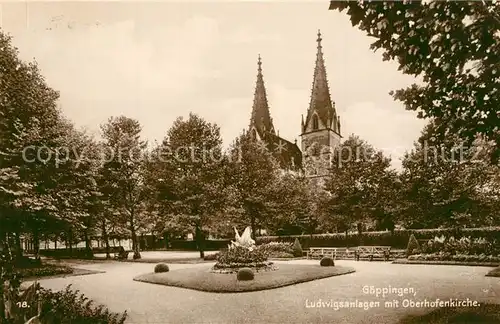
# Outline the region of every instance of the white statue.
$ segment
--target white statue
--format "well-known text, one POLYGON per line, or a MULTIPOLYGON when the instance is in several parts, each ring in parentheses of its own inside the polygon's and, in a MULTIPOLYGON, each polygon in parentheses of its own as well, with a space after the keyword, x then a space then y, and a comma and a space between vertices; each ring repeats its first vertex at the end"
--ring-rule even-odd
POLYGON ((240 236, 236 228, 237 227, 234 227, 235 235, 235 241, 230 242, 233 243, 229 247, 229 248, 237 246, 241 246, 250 249, 248 250, 253 250, 254 246, 255 246, 255 242, 251 237, 251 229, 250 227, 246 227, 242 235, 240 236))

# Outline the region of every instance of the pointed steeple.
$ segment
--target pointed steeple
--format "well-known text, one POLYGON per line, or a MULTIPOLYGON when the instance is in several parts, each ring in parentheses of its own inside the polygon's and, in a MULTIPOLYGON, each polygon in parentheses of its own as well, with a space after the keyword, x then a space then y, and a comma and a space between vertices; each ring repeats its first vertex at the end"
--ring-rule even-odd
POLYGON ((260 55, 258 57, 258 71, 253 103, 251 119, 249 128, 255 127, 261 137, 262 137, 266 131, 274 134, 275 133, 267 99, 267 96, 263 78, 262 69, 262 63, 260 55))
POLYGON ((336 115, 334 105, 331 99, 328 83, 321 42, 322 40, 320 31, 318 29, 317 40, 317 50, 313 81, 310 104, 308 110, 305 124, 308 124, 315 110, 323 125, 330 127, 332 118, 336 115))

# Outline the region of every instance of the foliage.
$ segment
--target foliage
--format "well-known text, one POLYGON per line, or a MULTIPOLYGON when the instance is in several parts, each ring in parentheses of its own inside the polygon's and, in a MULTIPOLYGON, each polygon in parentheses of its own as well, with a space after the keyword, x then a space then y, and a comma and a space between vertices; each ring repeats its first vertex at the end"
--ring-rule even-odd
POLYGON ((301 257, 303 256, 303 252, 302 247, 298 238, 296 238, 294 243, 293 246, 293 255, 296 257, 301 257))
POLYGON ((321 214, 320 204, 323 191, 312 183, 305 175, 305 173, 285 173, 278 176, 277 182, 274 187, 273 195, 268 200, 275 201, 274 206, 274 214, 272 218, 267 221, 267 229, 282 235, 289 235, 306 233, 313 234, 316 230, 320 222, 321 214))
POLYGON ((65 266, 46 264, 39 267, 25 268, 18 269, 14 270, 19 278, 24 278, 41 277, 57 275, 66 274, 70 274, 74 271, 71 267, 65 266))
POLYGON ((320 261, 320 265, 323 267, 335 266, 334 265, 334 260, 330 257, 323 257, 320 261))
POLYGON ((254 279, 254 275, 253 271, 249 268, 243 268, 237 271, 237 280, 240 281, 247 281, 252 280, 254 279))
POLYGON ((273 258, 279 257, 285 255, 289 254, 287 255, 293 256, 293 252, 292 245, 291 243, 277 242, 268 242, 270 243, 265 243, 257 246, 257 249, 262 252, 262 253, 268 257, 273 258))
POLYGON ((429 254, 419 254, 413 255, 408 257, 408 260, 413 261, 445 261, 468 262, 475 262, 496 263, 500 263, 500 257, 491 255, 483 254, 476 254, 472 255, 468 254, 462 254, 440 253, 431 253, 429 254))
POLYGON ((443 236, 428 240, 422 247, 422 253, 448 253, 452 255, 458 254, 471 255, 477 255, 482 254, 500 256, 500 248, 498 243, 500 240, 487 240, 484 238, 473 238, 464 236, 459 239, 456 239, 452 236, 447 238, 443 236))
POLYGON ((387 224, 384 229, 393 227, 391 220, 395 213, 394 201, 398 187, 397 174, 390 167, 390 159, 384 156, 381 151, 377 151, 370 145, 356 136, 352 135, 343 142, 334 155, 332 168, 324 188, 328 193, 323 204, 326 215, 324 222, 340 231, 347 231, 353 225, 357 225, 359 235, 362 230, 362 224, 368 221, 376 221, 387 224))
POLYGON ((169 270, 169 268, 167 264, 162 263, 155 265, 154 271, 155 273, 159 273, 168 272, 169 270))
POLYGON ((403 2, 352 1, 346 2, 332 1, 330 8, 342 11, 346 9, 353 25, 376 39, 370 47, 374 50, 382 49, 383 60, 397 60, 403 73, 423 77, 423 83, 396 91, 393 95, 395 99, 403 102, 407 109, 417 111, 420 118, 435 118, 440 120, 438 131, 439 137, 444 138, 451 134, 456 134, 470 145, 475 141, 478 133, 494 143, 495 149, 490 153, 494 161, 500 156, 500 115, 497 110, 500 105, 498 54, 500 50, 500 7, 498 2, 492 1, 461 2, 443 1, 431 1, 425 4, 421 1, 403 2))
POLYGON ((188 119, 178 118, 174 123, 163 142, 155 151, 154 156, 155 160, 150 169, 152 173, 153 185, 159 203, 160 213, 165 215, 164 223, 172 222, 194 230, 196 243, 200 252, 200 257, 204 258, 204 244, 206 232, 218 225, 224 213, 231 204, 231 194, 224 182, 224 168, 225 162, 222 153, 222 142, 220 134, 220 128, 215 124, 210 123, 195 114, 190 114, 188 119))
POLYGON ((123 116, 119 117, 111 117, 106 124, 101 125, 104 141, 103 145, 106 150, 103 155, 105 161, 102 174, 105 184, 103 191, 106 198, 119 216, 122 224, 126 224, 131 236, 135 260, 141 257, 137 238, 137 230, 144 225, 141 220, 144 216, 145 207, 144 202, 145 191, 143 179, 144 175, 144 163, 146 143, 139 137, 142 129, 139 121, 123 116))
MULTIPOLYGON (((485 228, 469 228, 459 229, 455 228, 431 229, 403 230, 396 230, 392 233, 388 231, 378 232, 364 232, 362 235, 363 245, 390 246, 397 249, 406 249, 407 247, 410 235, 413 233, 417 239, 433 239, 437 236, 443 236, 448 237, 453 236, 458 239, 463 236, 474 238, 484 238, 489 242, 500 241, 500 227, 487 227, 485 228)), ((347 235, 344 233, 334 233, 332 234, 296 235, 292 236, 262 236, 257 238, 257 244, 261 245, 272 242, 281 242, 291 244, 298 238, 304 248, 315 247, 344 247, 349 246, 351 247, 359 245, 359 236, 355 235, 347 235)))
POLYGON ((256 231, 258 227, 263 227, 271 221, 279 207, 279 202, 283 199, 280 195, 277 187, 279 171, 277 162, 265 146, 261 145, 247 134, 241 136, 235 140, 231 147, 228 157, 228 162, 226 170, 226 183, 228 187, 232 189, 234 200, 234 209, 238 214, 240 223, 250 224, 252 231, 252 237, 256 237, 256 231))
POLYGON ((408 256, 414 254, 416 254, 420 252, 420 247, 419 243, 415 237, 416 236, 412 233, 409 238, 407 247, 406 252, 408 256))
POLYGON ((216 259, 217 261, 215 268, 233 267, 241 267, 241 265, 255 265, 264 264, 267 259, 266 253, 257 248, 252 250, 242 247, 237 246, 223 250, 219 252, 216 259))
POLYGON ((413 227, 466 226, 471 227, 490 226, 498 223, 499 200, 497 179, 500 172, 499 167, 491 164, 486 154, 491 149, 491 145, 479 139, 469 148, 455 135, 451 134, 444 140, 438 140, 436 136, 437 123, 431 122, 426 126, 413 150, 405 155, 403 162, 403 171, 401 177, 403 183, 400 197, 401 211, 401 221, 408 227, 413 227))
POLYGON ((67 286, 65 290, 54 292, 49 290, 41 289, 40 293, 41 307, 41 312, 40 319, 42 323, 59 323, 63 324, 70 323, 123 324, 127 317, 127 313, 120 314, 111 312, 102 305, 95 305, 94 301, 83 295, 78 290, 72 291, 71 286, 67 286))

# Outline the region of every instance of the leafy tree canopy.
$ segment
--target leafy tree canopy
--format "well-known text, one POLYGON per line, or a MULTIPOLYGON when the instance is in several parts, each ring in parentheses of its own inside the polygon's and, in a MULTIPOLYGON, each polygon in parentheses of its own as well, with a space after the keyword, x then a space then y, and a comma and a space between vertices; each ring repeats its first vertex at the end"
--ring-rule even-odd
POLYGON ((342 11, 346 9, 353 25, 376 39, 370 47, 374 50, 382 49, 383 53, 383 60, 397 60, 403 73, 422 77, 424 82, 420 85, 415 84, 406 89, 401 89, 391 93, 395 99, 403 102, 408 110, 417 111, 420 118, 435 117, 438 121, 437 135, 443 138, 448 134, 455 133, 472 144, 479 132, 486 140, 495 142, 495 150, 492 150, 491 158, 496 162, 500 156, 500 89, 500 2, 480 1, 392 1, 357 2, 353 1, 331 1, 330 9, 342 11))

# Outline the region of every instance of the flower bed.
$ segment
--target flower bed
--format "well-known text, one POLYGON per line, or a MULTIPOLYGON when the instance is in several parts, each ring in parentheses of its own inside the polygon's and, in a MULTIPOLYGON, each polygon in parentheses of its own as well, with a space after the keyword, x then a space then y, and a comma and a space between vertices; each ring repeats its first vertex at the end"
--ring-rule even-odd
POLYGON ((28 268, 15 269, 15 271, 20 278, 42 277, 73 273, 73 269, 67 266, 56 265, 50 264, 44 264, 38 267, 28 268))
POLYGON ((477 255, 457 254, 453 254, 445 252, 438 253, 420 254, 412 255, 408 257, 408 260, 413 261, 449 261, 472 262, 481 262, 496 263, 500 262, 500 257, 498 256, 489 255, 481 254, 477 255))
POLYGON ((263 244, 257 246, 256 248, 263 253, 269 258, 293 258, 293 247, 292 243, 280 242, 271 242, 263 244))
POLYGON ((251 268, 257 272, 262 271, 270 271, 275 270, 273 263, 267 261, 267 255, 263 249, 256 248, 250 249, 240 246, 236 246, 231 248, 220 251, 217 255, 216 259, 216 263, 212 269, 212 271, 219 273, 233 273, 242 268, 251 268))

